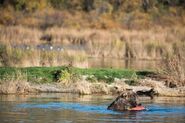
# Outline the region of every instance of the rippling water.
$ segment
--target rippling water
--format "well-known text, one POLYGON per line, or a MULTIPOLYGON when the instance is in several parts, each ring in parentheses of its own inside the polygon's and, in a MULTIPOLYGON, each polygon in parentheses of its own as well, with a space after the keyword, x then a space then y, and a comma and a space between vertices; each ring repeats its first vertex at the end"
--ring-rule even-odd
POLYGON ((60 123, 69 123, 76 122, 93 123, 100 122, 104 123, 109 122, 149 122, 153 123, 164 122, 169 123, 173 122, 176 123, 180 123, 185 121, 185 98, 168 98, 158 97, 152 100, 148 98, 140 98, 140 100, 144 106, 146 106, 148 110, 144 111, 139 111, 135 112, 131 111, 121 112, 111 111, 106 109, 108 105, 116 96, 104 96, 98 95, 88 96, 82 96, 71 94, 39 94, 41 95, 12 96, 14 95, 9 96, 1 95, 0 98, 0 123, 28 123, 26 122, 35 123, 42 123, 46 122, 53 123, 53 122, 60 123))

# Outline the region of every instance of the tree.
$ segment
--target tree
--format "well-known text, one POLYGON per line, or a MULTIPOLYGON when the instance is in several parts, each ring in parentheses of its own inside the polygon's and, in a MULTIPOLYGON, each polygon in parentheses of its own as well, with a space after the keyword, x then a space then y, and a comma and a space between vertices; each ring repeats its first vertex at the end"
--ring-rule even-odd
POLYGON ((143 8, 145 12, 147 12, 150 6, 149 0, 142 0, 142 8, 143 8))
POLYGON ((110 3, 113 4, 114 8, 115 11, 119 9, 123 2, 123 0, 110 0, 110 3))
POLYGON ((93 8, 94 10, 94 0, 83 0, 83 9, 88 12, 92 10, 93 8))
POLYGON ((5 1, 6 0, 0 0, 0 5, 3 5, 5 1))

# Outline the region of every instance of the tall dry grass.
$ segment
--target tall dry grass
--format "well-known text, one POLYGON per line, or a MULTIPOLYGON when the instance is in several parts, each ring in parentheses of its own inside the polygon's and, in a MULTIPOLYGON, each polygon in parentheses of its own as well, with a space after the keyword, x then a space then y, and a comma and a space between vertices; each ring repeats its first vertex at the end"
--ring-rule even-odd
POLYGON ((181 42, 180 44, 174 44, 173 49, 174 47, 174 52, 176 53, 172 54, 168 54, 166 58, 166 59, 163 60, 163 66, 164 66, 162 70, 163 73, 167 80, 166 81, 167 86, 173 87, 178 86, 185 86, 185 42, 181 42))
MULTIPOLYGON (((23 67, 36 66, 56 66, 67 65, 72 64, 70 65, 75 65, 79 66, 77 63, 81 63, 84 64, 84 63, 87 59, 87 54, 83 51, 75 51, 71 50, 63 51, 42 50, 32 49, 22 49, 12 48, 9 44, 8 46, 6 45, 0 44, 0 58, 1 66, 23 67)), ((83 65, 81 66, 82 68, 83 66, 83 65)))
POLYGON ((3 94, 24 94, 29 92, 30 90, 30 86, 27 80, 27 74, 25 73, 23 73, 19 71, 18 71, 16 72, 15 73, 15 74, 10 75, 6 75, 3 77, 4 78, 0 80, 0 93, 3 94))
POLYGON ((180 45, 179 44, 185 41, 185 29, 181 27, 175 26, 172 28, 153 27, 152 29, 144 30, 127 30, 115 29, 109 30, 87 29, 75 29, 55 27, 49 28, 43 31, 36 28, 31 28, 19 26, 12 26, 6 27, 2 26, 0 29, 0 44, 6 45, 6 49, 1 49, 1 57, 5 58, 5 61, 9 61, 6 63, 11 66, 17 64, 25 66, 35 66, 46 65, 50 66, 55 65, 59 65, 65 62, 85 61, 86 57, 103 57, 124 58, 147 59, 160 59, 165 58, 167 54, 175 54, 174 44, 180 45), (11 46, 22 45, 26 45, 34 47, 41 44, 45 44, 61 46, 65 47, 72 46, 79 46, 83 49, 66 49, 62 51, 56 51, 52 50, 48 51, 44 51, 33 48, 21 50, 11 46), (44 39, 41 37, 46 37, 50 35, 50 39, 44 39))
POLYGON ((0 29, 0 42, 6 44, 15 44, 13 45, 20 44, 25 44, 29 45, 30 44, 35 45, 40 43, 39 38, 41 37, 42 33, 42 32, 35 28, 27 28, 20 26, 11 26, 5 27, 7 26, 2 26, 0 29))

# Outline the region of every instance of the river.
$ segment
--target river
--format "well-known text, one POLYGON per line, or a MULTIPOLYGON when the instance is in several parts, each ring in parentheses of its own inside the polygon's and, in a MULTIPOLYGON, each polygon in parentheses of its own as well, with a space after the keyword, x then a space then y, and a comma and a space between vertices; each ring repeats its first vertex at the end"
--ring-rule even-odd
POLYGON ((140 102, 148 109, 145 111, 139 111, 135 112, 131 111, 120 112, 112 111, 106 109, 109 104, 113 101, 116 96, 104 95, 88 95, 82 96, 74 94, 62 94, 58 93, 58 94, 50 93, 52 94, 23 95, 0 95, 0 122, 3 123, 77 123, 104 123, 111 122, 109 123, 118 122, 144 122, 157 123, 161 122, 172 123, 183 123, 185 120, 185 98, 176 97, 174 98, 161 97, 157 97, 152 100, 148 98, 139 98, 140 102))
POLYGON ((91 68, 121 68, 126 69, 143 70, 156 70, 161 67, 162 63, 161 64, 161 60, 144 60, 128 59, 123 59, 107 58, 88 58, 88 66, 86 67, 91 68))

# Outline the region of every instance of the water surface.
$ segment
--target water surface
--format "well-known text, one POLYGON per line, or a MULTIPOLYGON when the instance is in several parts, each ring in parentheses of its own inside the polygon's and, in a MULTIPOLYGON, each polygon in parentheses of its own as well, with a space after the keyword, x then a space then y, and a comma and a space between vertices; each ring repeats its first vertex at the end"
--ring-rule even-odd
POLYGON ((123 59, 107 58, 88 58, 87 65, 88 68, 117 68, 121 69, 120 68, 126 69, 143 70, 156 70, 161 67, 161 63, 162 64, 160 60, 144 60, 128 59, 123 59))
POLYGON ((109 104, 116 96, 109 96, 95 95, 91 96, 85 95, 87 96, 82 96, 71 94, 40 94, 38 95, 24 95, 18 96, 12 95, 6 96, 8 95, 0 95, 0 122, 3 123, 42 123, 46 122, 51 123, 71 123, 75 122, 84 123, 94 123, 98 122, 102 123, 113 122, 146 122, 155 123, 161 122, 172 123, 172 122, 176 123, 180 123, 185 121, 185 98, 172 98, 158 97, 152 100, 148 98, 140 98, 140 100, 144 106, 146 106, 148 110, 135 112, 130 111, 122 112, 111 111, 106 109, 109 104))

